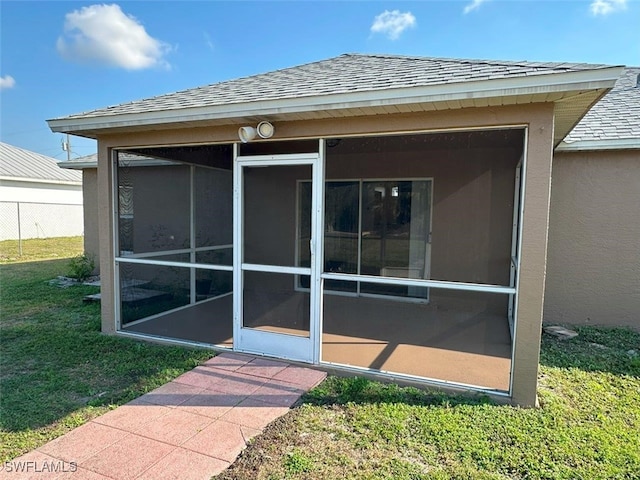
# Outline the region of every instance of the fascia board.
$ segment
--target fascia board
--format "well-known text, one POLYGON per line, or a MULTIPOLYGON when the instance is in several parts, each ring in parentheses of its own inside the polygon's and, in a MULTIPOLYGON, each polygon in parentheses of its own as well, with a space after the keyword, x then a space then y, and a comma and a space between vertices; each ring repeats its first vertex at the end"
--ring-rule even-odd
POLYGON ((640 138, 632 138, 628 139, 618 139, 596 140, 584 140, 569 143, 562 141, 555 150, 559 152, 584 151, 605 150, 617 150, 640 149, 640 138))
POLYGON ((56 185, 62 185, 81 186, 83 182, 79 181, 67 181, 63 180, 43 179, 39 179, 24 177, 0 176, 0 181, 27 183, 49 184, 56 185))
POLYGON ((81 170, 89 168, 97 168, 97 162, 71 162, 63 161, 56 164, 61 168, 73 170, 81 170))
POLYGON ((537 75, 502 79, 473 81, 417 87, 394 88, 364 92, 346 93, 267 100, 247 103, 232 103, 221 105, 183 109, 174 109, 139 113, 121 114, 90 117, 53 119, 46 121, 53 132, 68 132, 170 123, 176 123, 298 113, 320 110, 333 110, 461 100, 546 93, 569 92, 578 90, 611 89, 623 71, 623 67, 608 67, 595 70, 537 75))

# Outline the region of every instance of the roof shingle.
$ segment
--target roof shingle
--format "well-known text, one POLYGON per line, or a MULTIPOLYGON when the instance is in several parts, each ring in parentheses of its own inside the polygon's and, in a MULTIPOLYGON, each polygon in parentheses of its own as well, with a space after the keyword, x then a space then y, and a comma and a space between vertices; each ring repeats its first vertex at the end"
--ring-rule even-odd
POLYGON ((382 55, 345 54, 330 59, 186 90, 68 116, 60 118, 79 119, 201 107, 205 107, 294 98, 416 87, 508 78, 537 76, 549 74, 606 68, 611 66, 579 63, 567 63, 452 59, 382 55))
POLYGON ((604 141, 640 139, 640 87, 637 83, 640 72, 640 67, 626 68, 623 74, 616 83, 613 89, 608 93, 589 111, 563 141, 567 144, 585 141, 604 141))

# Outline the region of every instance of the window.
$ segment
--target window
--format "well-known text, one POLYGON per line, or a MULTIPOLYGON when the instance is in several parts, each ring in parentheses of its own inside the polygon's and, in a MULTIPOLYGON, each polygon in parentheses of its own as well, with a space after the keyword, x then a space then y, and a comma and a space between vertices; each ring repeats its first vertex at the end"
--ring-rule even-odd
MULTIPOLYGON (((329 181, 325 182, 324 272, 406 278, 428 279, 430 272, 430 248, 432 179, 391 180, 351 180, 329 181)), ((380 285, 363 282, 347 282, 329 280, 324 284, 327 290, 363 295, 379 295, 410 298, 422 300, 428 299, 428 289, 423 287, 380 285)), ((310 227, 302 219, 310 217, 301 214, 311 205, 311 183, 302 180, 298 184, 298 242, 297 265, 310 266, 310 260, 307 248, 302 248, 310 239, 310 227)), ((309 288, 300 279, 300 288, 309 288)))

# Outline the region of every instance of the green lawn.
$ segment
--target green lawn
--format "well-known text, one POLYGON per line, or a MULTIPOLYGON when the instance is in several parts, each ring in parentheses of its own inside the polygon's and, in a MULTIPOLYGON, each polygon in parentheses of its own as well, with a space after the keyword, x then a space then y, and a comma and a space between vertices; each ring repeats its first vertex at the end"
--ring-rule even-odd
POLYGON ((98 291, 95 287, 77 286, 62 288, 49 284, 48 280, 67 273, 69 259, 0 265, 0 340, 1 344, 0 367, 0 463, 39 446, 81 424, 164 383, 197 365, 212 354, 206 351, 156 345, 100 334, 99 304, 83 304, 83 296, 98 291))
POLYGON ((640 479, 640 357, 627 353, 630 349, 640 352, 640 334, 626 329, 605 329, 586 327, 579 329, 580 337, 570 341, 559 341, 544 335, 539 394, 541 408, 525 409, 496 405, 484 398, 471 398, 382 384, 361 379, 331 378, 306 396, 302 406, 269 426, 219 479, 328 479, 347 478, 372 479, 640 479))
MULTIPOLYGON (((303 404, 269 426, 219 479, 334 479, 339 478, 396 479, 640 479, 640 355, 640 333, 631 330, 581 327, 577 338, 566 342, 543 336, 540 379, 540 409, 524 409, 497 405, 484 398, 465 397, 372 382, 359 378, 344 379, 332 377, 305 396, 303 404)), ((151 344, 99 334, 99 305, 82 303, 82 296, 97 289, 83 286, 60 288, 47 281, 67 272, 69 259, 0 265, 0 462, 14 458, 127 401, 162 384, 210 357, 212 352, 151 344)))
MULTIPOLYGON (((0 264, 7 264, 19 262, 28 262, 40 260, 47 260, 59 258, 69 258, 83 253, 83 237, 78 236, 76 237, 63 237, 40 239, 30 239, 22 241, 22 255, 20 255, 20 246, 18 240, 10 240, 0 241, 0 264)), ((66 273, 61 271, 59 274, 66 273)))

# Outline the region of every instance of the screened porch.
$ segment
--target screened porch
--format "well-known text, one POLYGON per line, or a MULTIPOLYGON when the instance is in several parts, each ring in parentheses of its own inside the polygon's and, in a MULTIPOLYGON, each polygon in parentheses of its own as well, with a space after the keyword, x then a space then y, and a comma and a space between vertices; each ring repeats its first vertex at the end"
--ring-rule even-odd
POLYGON ((116 247, 116 320, 119 331, 128 334, 245 351, 240 334, 254 332, 280 335, 267 338, 264 354, 277 356, 270 341, 308 340, 311 362, 343 369, 470 386, 493 391, 509 392, 518 259, 520 171, 524 155, 525 131, 522 127, 403 135, 336 138, 324 140, 261 142, 237 145, 198 145, 120 150, 114 153, 116 247), (260 164, 259 159, 318 154, 315 163, 260 164))

